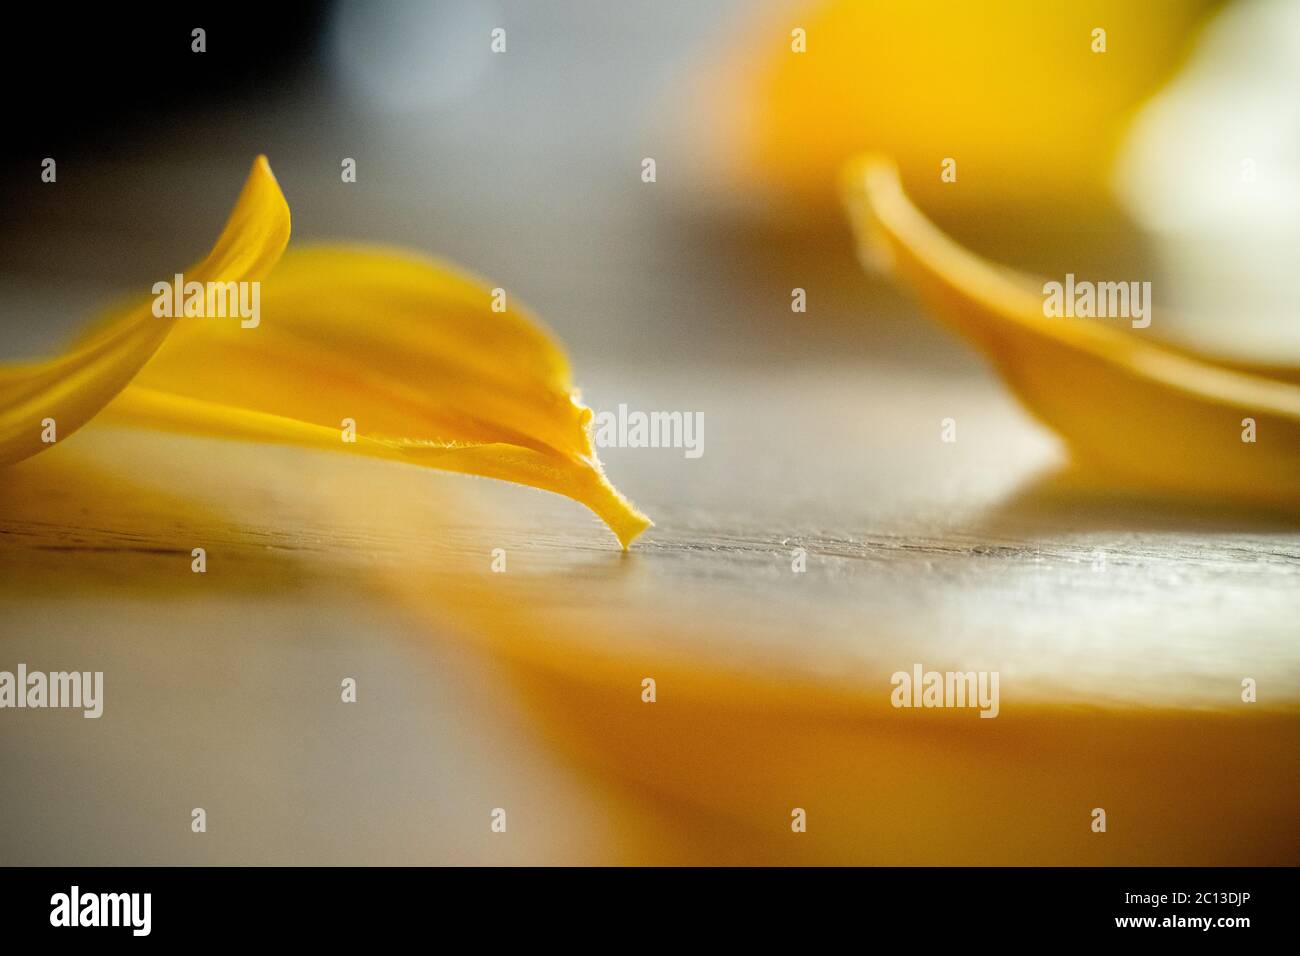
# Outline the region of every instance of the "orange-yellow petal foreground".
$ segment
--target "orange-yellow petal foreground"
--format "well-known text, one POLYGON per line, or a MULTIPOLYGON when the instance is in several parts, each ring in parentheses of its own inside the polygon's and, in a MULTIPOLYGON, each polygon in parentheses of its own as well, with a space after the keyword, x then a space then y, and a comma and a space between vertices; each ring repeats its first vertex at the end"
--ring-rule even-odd
POLYGON ((1088 318, 1044 317, 1042 283, 979 258, 942 233, 906 198, 892 162, 870 156, 848 165, 842 182, 862 253, 889 261, 896 275, 914 288, 934 313, 985 352, 1027 408, 1066 439, 1079 461, 1126 485, 1233 499, 1289 509, 1300 507, 1300 388, 1293 370, 1252 368, 1199 355, 1155 341, 1146 330, 1122 331, 1088 318), (1255 423, 1255 442, 1243 441, 1247 418, 1255 423))
MULTIPOLYGON (((586 505, 610 526, 624 548, 651 523, 605 479, 588 431, 593 412, 579 402, 566 357, 550 336, 513 302, 498 313, 489 285, 417 254, 377 248, 323 247, 287 253, 261 285, 259 317, 255 324, 224 317, 154 318, 148 301, 117 318, 72 356, 40 368, 44 391, 12 371, 1 382, 5 428, 0 463, 19 460, 42 449, 39 422, 48 415, 59 415, 60 439, 68 433, 62 415, 79 426, 103 408, 105 420, 260 442, 287 443, 376 456, 515 482, 564 495, 586 505), (107 352, 98 365, 80 356, 107 352)), ((258 160, 221 240, 207 260, 184 277, 196 281, 258 279, 279 259, 289 232, 288 210, 264 159, 258 160)))

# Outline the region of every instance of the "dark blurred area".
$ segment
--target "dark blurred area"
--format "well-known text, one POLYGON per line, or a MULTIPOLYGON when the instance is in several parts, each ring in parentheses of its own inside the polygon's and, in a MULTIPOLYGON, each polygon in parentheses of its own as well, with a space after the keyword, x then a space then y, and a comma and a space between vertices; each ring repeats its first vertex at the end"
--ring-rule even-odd
POLYGON ((255 103, 257 98, 310 63, 331 3, 321 2, 233 3, 145 3, 100 8, 78 7, 74 16, 44 4, 38 13, 16 13, 0 63, 0 76, 11 95, 5 109, 9 145, 5 162, 28 164, 56 150, 75 155, 107 150, 122 131, 150 130, 161 134, 168 119, 184 111, 224 101, 255 103), (205 30, 205 53, 195 53, 192 33, 197 27, 205 30))

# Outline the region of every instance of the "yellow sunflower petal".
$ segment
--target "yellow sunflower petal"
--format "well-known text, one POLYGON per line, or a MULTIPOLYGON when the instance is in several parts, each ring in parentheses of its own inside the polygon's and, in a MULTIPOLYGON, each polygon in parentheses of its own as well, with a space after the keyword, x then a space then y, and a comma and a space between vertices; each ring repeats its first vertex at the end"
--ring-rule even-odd
POLYGON ((257 322, 211 317, 157 318, 148 300, 110 314, 68 356, 40 365, 0 369, 0 464, 15 462, 49 447, 42 439, 42 420, 54 418, 60 440, 104 409, 107 419, 243 439, 307 445, 403 460, 437 468, 506 480, 566 495, 590 507, 626 546, 651 523, 608 483, 589 436, 592 412, 578 401, 564 353, 530 315, 513 304, 498 313, 488 285, 447 265, 408 253, 370 248, 325 247, 292 253, 276 268, 289 236, 289 210, 264 157, 260 157, 211 255, 184 274, 187 282, 259 281, 276 267, 262 287, 257 322), (355 422, 355 441, 343 441, 344 418, 355 422))
POLYGON ((510 301, 503 312, 493 311, 491 287, 443 263, 398 250, 329 246, 290 251, 262 286, 260 324, 246 330, 237 320, 189 320, 181 325, 134 382, 108 410, 110 416, 151 425, 247 439, 291 443, 402 460, 431 467, 501 479, 565 495, 587 506, 607 523, 625 549, 650 523, 605 478, 590 438, 591 411, 579 403, 563 352, 529 314, 510 301), (355 441, 343 441, 344 420, 355 422, 355 441))
POLYGON ((1088 319, 1044 318, 1041 283, 984 260, 956 244, 921 214, 903 192, 895 166, 885 159, 869 157, 852 162, 845 170, 844 189, 862 254, 887 260, 900 278, 913 287, 936 315, 983 350, 1027 408, 1066 439, 1080 461, 1120 481, 1170 491, 1227 497, 1290 509, 1300 507, 1300 388, 1291 369, 1268 370, 1214 360, 1088 319), (1247 418, 1255 421, 1256 442, 1242 441, 1247 418))
MULTIPOLYGON (((0 465, 14 463, 53 446, 43 440, 44 420, 53 419, 56 439, 64 439, 92 418, 129 383, 165 339, 177 320, 154 316, 148 298, 122 311, 69 354, 46 362, 0 369, 0 465)), ((290 230, 289 210, 265 157, 258 157, 224 229, 208 257, 185 273, 187 278, 199 282, 256 280, 272 268, 287 243, 290 230)))

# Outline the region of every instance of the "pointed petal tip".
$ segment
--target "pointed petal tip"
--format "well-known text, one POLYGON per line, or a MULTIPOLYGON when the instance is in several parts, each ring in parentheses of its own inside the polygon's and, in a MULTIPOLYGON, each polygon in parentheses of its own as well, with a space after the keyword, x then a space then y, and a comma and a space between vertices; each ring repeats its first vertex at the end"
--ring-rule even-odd
POLYGON ((645 531, 654 526, 654 522, 644 515, 633 510, 624 521, 619 522, 618 526, 610 525, 611 529, 618 539, 623 552, 628 552, 632 543, 645 531))

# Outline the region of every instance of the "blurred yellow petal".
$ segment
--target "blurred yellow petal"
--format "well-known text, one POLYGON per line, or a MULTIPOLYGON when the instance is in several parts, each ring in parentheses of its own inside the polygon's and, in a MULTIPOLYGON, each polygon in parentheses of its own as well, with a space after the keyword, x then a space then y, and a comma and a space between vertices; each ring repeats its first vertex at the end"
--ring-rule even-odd
POLYGON ((980 347, 1028 409, 1067 440, 1080 462, 1110 475, 1116 481, 1173 492, 1188 492, 1289 508, 1300 506, 1300 389, 1293 369, 1266 370, 1237 363, 1220 362, 1088 319, 1045 318, 1041 282, 990 263, 962 248, 926 219, 904 194, 896 168, 886 160, 870 157, 850 163, 843 178, 845 193, 863 255, 890 262, 895 273, 915 290, 939 318, 980 347), (1255 421, 1257 441, 1242 441, 1245 419, 1255 421))
MULTIPOLYGON (((117 314, 98 328, 98 332, 67 355, 46 362, 0 369, 0 465, 16 462, 54 446, 42 440, 42 421, 53 418, 58 440, 66 438, 97 414, 137 373, 152 356, 176 323, 176 318, 156 318, 147 299, 117 314)), ((197 283, 258 280, 270 270, 288 242, 290 227, 289 209, 264 156, 257 158, 225 227, 209 255, 184 274, 197 283)))
POLYGON ((739 181, 805 216, 834 209, 838 169, 853 156, 872 149, 896 158, 906 183, 924 199, 945 189, 954 208, 1039 203, 1082 204, 1108 195, 1107 176, 1130 112, 1179 65, 1194 26, 1214 3, 1203 0, 1074 0, 1070 3, 1016 0, 986 3, 945 0, 826 0, 785 4, 743 30, 736 54, 719 64, 717 79, 701 85, 712 92, 702 125, 727 173, 716 181, 739 181), (940 182, 941 163, 956 160, 956 182, 940 182), (805 52, 795 52, 795 29, 803 31, 805 52))

